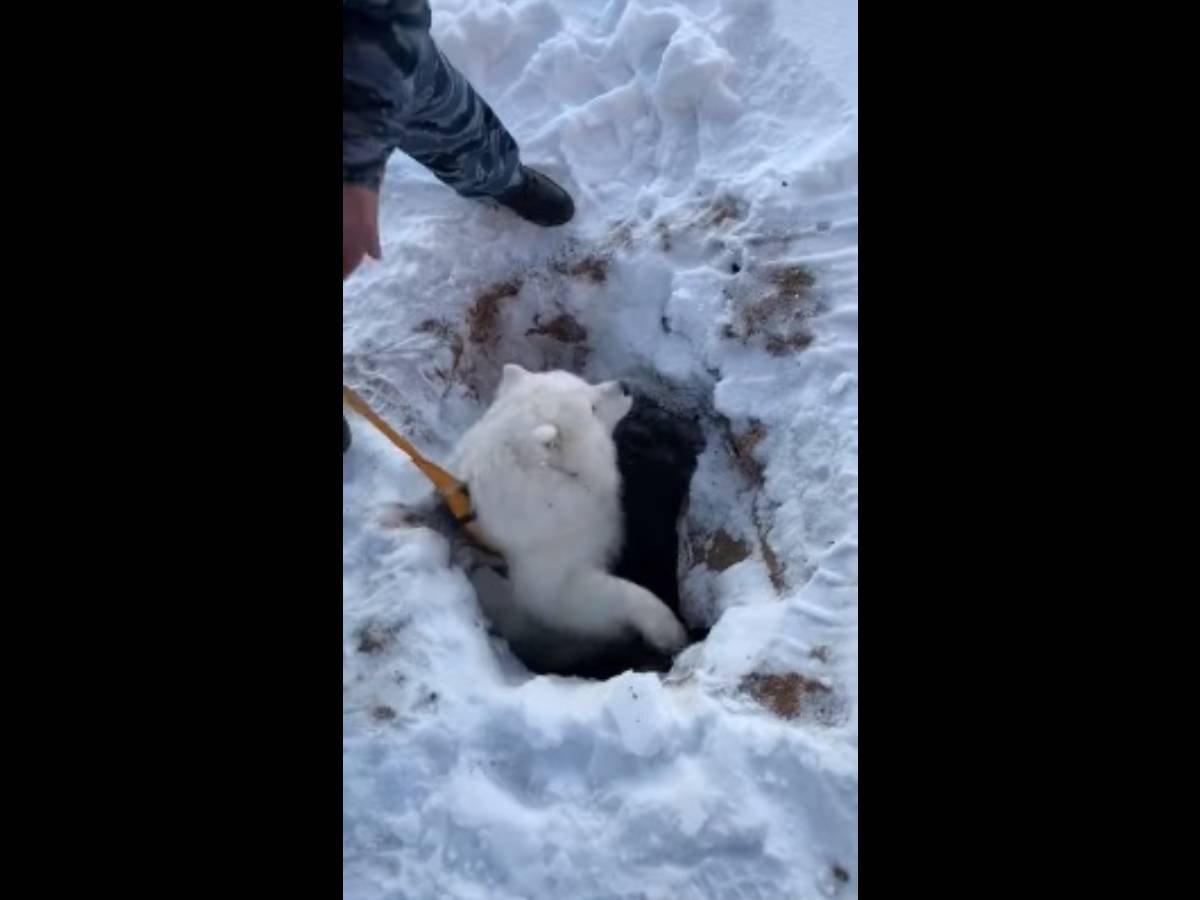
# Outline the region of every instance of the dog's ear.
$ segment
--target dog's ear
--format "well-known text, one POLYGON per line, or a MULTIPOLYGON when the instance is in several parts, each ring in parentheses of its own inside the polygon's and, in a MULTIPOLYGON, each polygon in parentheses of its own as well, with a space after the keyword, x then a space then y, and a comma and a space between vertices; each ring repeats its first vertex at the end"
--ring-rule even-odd
POLYGON ((617 381, 610 381, 596 385, 593 407, 595 414, 611 429, 615 428, 618 422, 627 415, 633 404, 633 398, 626 391, 621 382, 617 381))
POLYGON ((498 389, 498 395, 502 395, 524 380, 531 374, 519 365, 510 363, 503 366, 502 373, 498 389))
POLYGON ((548 446, 556 440, 558 436, 558 429, 552 424, 546 423, 540 425, 533 429, 532 435, 535 441, 544 446, 548 446))

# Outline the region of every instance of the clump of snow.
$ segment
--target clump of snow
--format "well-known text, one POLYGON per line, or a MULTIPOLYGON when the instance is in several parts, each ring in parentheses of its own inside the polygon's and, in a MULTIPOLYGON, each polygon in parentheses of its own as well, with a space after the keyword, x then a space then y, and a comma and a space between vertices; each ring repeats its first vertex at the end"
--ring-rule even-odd
MULTIPOLYGON (((531 676, 488 632, 467 578, 451 566, 446 541, 389 510, 424 493, 424 478, 365 423, 351 419, 356 444, 344 460, 344 896, 350 898, 855 897, 857 892, 857 81, 812 61, 853 57, 854 48, 799 47, 796 6, 764 0, 441 0, 435 4, 435 37, 520 139, 525 160, 560 180, 577 198, 577 219, 565 228, 545 230, 456 196, 400 154, 389 168, 382 201, 384 263, 366 267, 344 286, 343 377, 432 458, 442 458, 489 401, 503 363, 569 368, 594 381, 620 377, 701 418, 708 442, 692 484, 681 589, 686 618, 714 626, 707 640, 684 651, 669 676, 630 673, 605 682, 531 676)), ((807 0, 829 34, 833 3, 807 0)))

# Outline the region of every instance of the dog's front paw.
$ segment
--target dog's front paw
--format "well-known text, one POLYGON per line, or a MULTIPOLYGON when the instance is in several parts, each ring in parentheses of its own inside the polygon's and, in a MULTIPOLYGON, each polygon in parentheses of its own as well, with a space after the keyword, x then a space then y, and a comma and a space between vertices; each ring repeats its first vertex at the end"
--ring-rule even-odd
POLYGON ((656 609, 645 617, 641 630, 646 640, 657 650, 668 655, 673 655, 683 648, 688 642, 686 630, 670 610, 660 602, 656 602, 656 609))

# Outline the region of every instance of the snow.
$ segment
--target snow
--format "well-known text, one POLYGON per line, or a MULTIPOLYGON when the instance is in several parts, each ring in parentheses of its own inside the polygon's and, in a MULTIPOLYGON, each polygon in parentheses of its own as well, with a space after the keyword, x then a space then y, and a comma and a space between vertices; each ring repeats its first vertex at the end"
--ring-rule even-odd
POLYGON ((489 635, 466 576, 451 566, 444 538, 398 521, 391 505, 413 501, 427 489, 422 477, 366 423, 351 417, 355 445, 344 459, 343 620, 343 874, 345 898, 850 898, 858 896, 857 466, 857 7, 837 0, 442 0, 434 3, 434 36, 519 138, 524 160, 560 180, 576 197, 577 218, 564 229, 542 229, 456 196, 399 153, 388 169, 382 208, 384 262, 366 265, 344 286, 343 378, 431 457, 440 460, 486 405, 503 363, 570 368, 595 381, 619 376, 703 417, 708 443, 692 486, 683 585, 685 614, 715 625, 706 641, 686 649, 668 676, 629 673, 605 682, 531 676, 489 635))

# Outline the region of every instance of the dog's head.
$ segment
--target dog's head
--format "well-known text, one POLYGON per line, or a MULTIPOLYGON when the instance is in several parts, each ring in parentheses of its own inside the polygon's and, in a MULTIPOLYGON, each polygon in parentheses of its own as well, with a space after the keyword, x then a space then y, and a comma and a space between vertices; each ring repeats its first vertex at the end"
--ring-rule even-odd
POLYGON ((509 400, 521 395, 539 395, 547 398, 552 397, 571 406, 585 407, 611 432, 632 407, 633 399, 619 381, 609 381, 594 385, 566 371, 556 370, 540 373, 532 373, 515 364, 508 364, 504 366, 496 400, 509 400))

